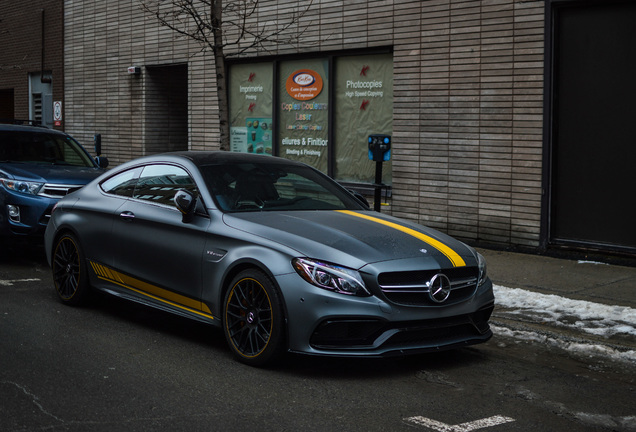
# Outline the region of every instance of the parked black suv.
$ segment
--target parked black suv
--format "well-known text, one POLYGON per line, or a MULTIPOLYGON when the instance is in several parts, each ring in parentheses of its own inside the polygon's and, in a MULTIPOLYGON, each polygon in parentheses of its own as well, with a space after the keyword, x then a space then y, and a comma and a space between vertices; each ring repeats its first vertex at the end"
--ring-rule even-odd
POLYGON ((66 133, 42 127, 0 124, 0 237, 31 236, 39 236, 43 234, 54 205, 60 198, 80 188, 101 174, 108 165, 108 158, 100 157, 93 158, 76 140, 66 133))

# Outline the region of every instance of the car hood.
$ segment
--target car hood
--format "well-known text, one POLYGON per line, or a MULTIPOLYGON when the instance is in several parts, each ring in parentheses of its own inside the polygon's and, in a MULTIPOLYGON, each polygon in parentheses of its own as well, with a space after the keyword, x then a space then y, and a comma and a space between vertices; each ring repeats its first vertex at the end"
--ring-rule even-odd
POLYGON ((4 172, 17 179, 48 183, 78 185, 82 185, 86 184, 104 172, 103 169, 96 168, 59 165, 30 164, 22 163, 0 163, 0 172, 4 172))
POLYGON ((395 260, 417 260, 420 267, 433 268, 476 266, 476 259, 470 247, 438 231, 402 220, 370 211, 289 211, 287 212, 265 212, 231 213, 225 214, 223 220, 229 226, 289 247, 296 250, 305 257, 325 260, 358 269, 367 264, 395 260))

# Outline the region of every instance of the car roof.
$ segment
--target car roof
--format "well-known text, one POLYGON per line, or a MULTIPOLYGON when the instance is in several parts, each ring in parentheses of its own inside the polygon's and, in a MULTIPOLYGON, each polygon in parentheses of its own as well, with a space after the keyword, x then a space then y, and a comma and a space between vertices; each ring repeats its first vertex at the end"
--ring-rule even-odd
MULTIPOLYGON (((228 151, 179 151, 156 155, 157 159, 174 157, 186 159, 198 166, 222 164, 227 163, 264 163, 306 166, 303 163, 278 157, 268 155, 252 154, 228 151)), ((154 159, 151 155, 148 159, 154 159)))
POLYGON ((52 129, 47 128, 42 126, 26 125, 4 124, 0 124, 0 131, 12 131, 16 132, 37 133, 43 133, 63 135, 66 136, 66 133, 58 130, 52 129))

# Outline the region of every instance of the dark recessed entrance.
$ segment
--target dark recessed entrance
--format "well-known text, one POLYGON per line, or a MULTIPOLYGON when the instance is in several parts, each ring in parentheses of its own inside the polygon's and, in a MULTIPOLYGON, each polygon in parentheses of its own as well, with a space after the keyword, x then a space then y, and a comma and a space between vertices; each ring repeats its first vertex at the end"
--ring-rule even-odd
POLYGON ((3 121, 13 120, 15 116, 14 113, 14 89, 2 89, 0 92, 0 122, 3 121))
POLYGON ((636 252, 636 111, 635 107, 636 97, 636 4, 599 2, 595 5, 588 2, 583 5, 562 7, 554 9, 554 74, 551 189, 550 242, 554 244, 587 246, 636 252))
POLYGON ((188 93, 187 64, 146 67, 145 98, 145 154, 184 150, 188 150, 188 93))

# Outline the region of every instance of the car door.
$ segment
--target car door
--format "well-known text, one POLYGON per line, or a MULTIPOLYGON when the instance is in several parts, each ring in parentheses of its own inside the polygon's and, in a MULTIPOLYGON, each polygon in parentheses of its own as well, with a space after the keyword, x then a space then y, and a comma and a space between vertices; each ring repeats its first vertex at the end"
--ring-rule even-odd
POLYGON ((132 199, 125 202, 117 209, 113 229, 114 240, 120 247, 114 258, 114 267, 124 274, 133 278, 131 282, 138 293, 173 304, 199 309, 202 283, 201 270, 206 233, 210 220, 205 214, 196 215, 192 221, 184 224, 181 212, 177 209, 172 199, 178 190, 187 189, 196 193, 197 188, 188 172, 182 167, 165 164, 155 164, 144 167, 135 187, 132 199))

